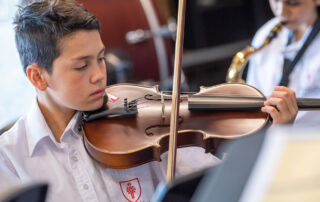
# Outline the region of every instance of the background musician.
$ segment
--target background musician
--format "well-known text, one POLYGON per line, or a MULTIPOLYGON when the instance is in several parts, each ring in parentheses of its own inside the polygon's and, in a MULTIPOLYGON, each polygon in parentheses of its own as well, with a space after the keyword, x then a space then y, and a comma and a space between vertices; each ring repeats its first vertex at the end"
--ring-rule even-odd
MULTIPOLYGON (((256 87, 266 95, 274 96, 274 87, 279 85, 286 86, 295 91, 297 97, 311 97, 315 98, 320 97, 320 83, 319 79, 320 73, 320 53, 318 48, 320 44, 319 23, 319 11, 320 0, 269 0, 269 2, 275 17, 269 21, 259 29, 254 38, 252 43, 254 47, 259 47, 273 27, 279 22, 283 22, 285 26, 275 39, 266 47, 261 51, 251 57, 249 67, 247 79, 247 83, 256 87), (296 64, 293 63, 296 59, 296 64), (303 56, 298 57, 299 54, 303 56)), ((295 123, 312 124, 319 123, 320 119, 320 112, 299 112, 297 117, 295 123)), ((275 89, 288 89, 283 87, 275 89)), ((289 107, 289 111, 295 110, 289 107)), ((280 91, 276 94, 283 94, 280 91)), ((276 110, 269 107, 270 110, 276 110)))

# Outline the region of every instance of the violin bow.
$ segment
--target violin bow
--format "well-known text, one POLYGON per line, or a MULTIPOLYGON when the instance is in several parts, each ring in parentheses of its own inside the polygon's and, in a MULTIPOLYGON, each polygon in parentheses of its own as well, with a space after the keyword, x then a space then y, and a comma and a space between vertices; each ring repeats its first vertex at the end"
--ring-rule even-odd
POLYGON ((184 38, 185 13, 186 11, 186 0, 179 0, 178 12, 177 29, 176 35, 175 54, 174 72, 173 81, 172 103, 170 125, 169 147, 168 152, 168 158, 167 179, 167 183, 173 180, 175 175, 176 163, 177 142, 178 126, 179 109, 180 97, 180 92, 182 61, 183 44, 184 38))

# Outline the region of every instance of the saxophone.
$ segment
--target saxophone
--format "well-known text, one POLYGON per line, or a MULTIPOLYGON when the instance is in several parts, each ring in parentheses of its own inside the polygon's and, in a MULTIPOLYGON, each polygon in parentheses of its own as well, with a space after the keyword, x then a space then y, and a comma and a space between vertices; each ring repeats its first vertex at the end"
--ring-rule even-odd
POLYGON ((227 83, 245 83, 245 82, 242 78, 243 71, 247 63, 251 56, 260 51, 268 45, 278 34, 282 29, 283 27, 283 23, 281 22, 277 24, 276 24, 270 32, 266 39, 265 39, 263 43, 259 48, 255 48, 251 46, 246 46, 245 48, 238 52, 236 54, 233 58, 232 62, 229 68, 228 67, 228 71, 226 79, 227 83))

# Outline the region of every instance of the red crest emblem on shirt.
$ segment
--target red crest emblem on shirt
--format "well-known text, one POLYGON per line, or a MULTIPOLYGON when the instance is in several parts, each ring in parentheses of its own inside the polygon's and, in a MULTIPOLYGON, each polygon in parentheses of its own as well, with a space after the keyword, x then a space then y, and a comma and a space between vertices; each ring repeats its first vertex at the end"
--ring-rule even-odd
POLYGON ((119 182, 121 189, 122 192, 124 196, 128 201, 133 202, 137 202, 141 195, 141 188, 140 183, 138 178, 135 178, 127 181, 125 181, 119 182))

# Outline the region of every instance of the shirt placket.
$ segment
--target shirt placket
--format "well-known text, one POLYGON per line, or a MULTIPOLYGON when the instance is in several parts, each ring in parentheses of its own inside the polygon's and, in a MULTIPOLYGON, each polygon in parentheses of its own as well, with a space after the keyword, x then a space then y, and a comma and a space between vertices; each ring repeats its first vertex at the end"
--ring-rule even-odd
POLYGON ((81 157, 80 152, 73 148, 70 148, 69 153, 69 160, 73 175, 78 189, 82 199, 87 202, 97 202, 98 200, 97 195, 94 189, 93 184, 88 173, 85 168, 85 166, 81 157))

